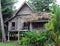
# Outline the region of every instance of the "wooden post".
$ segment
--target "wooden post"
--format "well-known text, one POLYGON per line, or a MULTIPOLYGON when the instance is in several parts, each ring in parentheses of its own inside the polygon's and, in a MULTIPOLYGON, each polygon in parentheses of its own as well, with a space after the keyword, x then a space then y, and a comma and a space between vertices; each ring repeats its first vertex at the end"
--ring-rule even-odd
POLYGON ((30 32, 32 29, 32 23, 30 21, 30 32))
POLYGON ((18 42, 20 37, 19 36, 19 30, 18 33, 18 42))
POLYGON ((10 37, 9 36, 10 32, 8 30, 8 41, 10 41, 10 37))

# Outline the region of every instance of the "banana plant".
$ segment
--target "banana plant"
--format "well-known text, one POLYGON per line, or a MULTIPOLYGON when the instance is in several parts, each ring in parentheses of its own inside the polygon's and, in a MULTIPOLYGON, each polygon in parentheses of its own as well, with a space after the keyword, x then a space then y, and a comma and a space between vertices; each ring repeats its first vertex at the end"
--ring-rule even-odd
POLYGON ((60 46, 59 40, 60 32, 60 7, 56 4, 54 3, 52 6, 53 9, 51 14, 52 16, 51 20, 50 18, 50 23, 46 24, 46 26, 51 32, 54 38, 56 46, 60 46))

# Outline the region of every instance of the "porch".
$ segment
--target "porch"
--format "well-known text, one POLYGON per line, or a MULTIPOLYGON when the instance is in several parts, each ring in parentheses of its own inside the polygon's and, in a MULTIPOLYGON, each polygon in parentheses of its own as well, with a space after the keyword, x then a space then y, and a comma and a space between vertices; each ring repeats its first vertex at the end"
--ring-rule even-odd
MULTIPOLYGON (((20 38, 20 32, 33 31, 31 30, 39 31, 41 29, 45 30, 45 28, 44 24, 48 22, 45 21, 45 22, 34 21, 36 22, 24 22, 22 28, 23 29, 16 31, 18 30, 12 30, 8 31, 8 41, 10 41, 10 32, 17 32, 18 39, 17 39, 19 42, 20 38)), ((14 27, 14 29, 15 29, 15 28, 14 27)))

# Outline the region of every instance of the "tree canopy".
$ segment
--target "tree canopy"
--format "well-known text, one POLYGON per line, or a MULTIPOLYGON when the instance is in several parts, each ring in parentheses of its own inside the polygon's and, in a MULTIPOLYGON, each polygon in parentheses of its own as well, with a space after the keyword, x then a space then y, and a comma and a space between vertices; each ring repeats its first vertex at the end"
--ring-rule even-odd
POLYGON ((16 0, 1 0, 2 12, 4 20, 11 17, 13 12, 12 8, 14 3, 16 3, 16 0))
POLYGON ((37 11, 49 11, 49 4, 53 3, 54 2, 56 1, 54 0, 29 0, 29 4, 30 2, 33 6, 33 10, 34 9, 37 11))

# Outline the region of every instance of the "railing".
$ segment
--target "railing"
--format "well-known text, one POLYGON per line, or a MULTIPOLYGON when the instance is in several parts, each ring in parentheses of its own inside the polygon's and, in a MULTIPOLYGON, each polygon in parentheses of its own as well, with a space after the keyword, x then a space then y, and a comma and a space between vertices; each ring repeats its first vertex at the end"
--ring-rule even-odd
POLYGON ((15 30, 15 27, 11 27, 11 30, 15 30))

